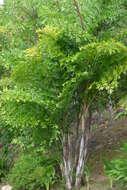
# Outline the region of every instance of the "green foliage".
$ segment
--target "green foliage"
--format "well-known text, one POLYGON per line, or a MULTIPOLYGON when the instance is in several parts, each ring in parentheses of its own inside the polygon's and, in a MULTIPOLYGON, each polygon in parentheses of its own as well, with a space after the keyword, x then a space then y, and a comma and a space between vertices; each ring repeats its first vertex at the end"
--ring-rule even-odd
POLYGON ((50 159, 48 159, 44 156, 43 155, 39 155, 36 153, 28 153, 20 156, 16 161, 13 168, 8 177, 9 181, 12 185, 14 190, 21 190, 19 189, 26 190, 33 190, 43 188, 44 188, 45 186, 46 190, 49 190, 50 185, 52 185, 55 181, 55 169, 54 160, 50 159))
MULTIPOLYGON (((95 101, 99 98, 98 102, 102 102, 106 92, 111 93, 118 87, 118 83, 121 79, 121 75, 127 72, 126 20, 127 14, 125 0, 112 0, 108 1, 102 0, 79 0, 79 4, 82 16, 84 20, 85 30, 83 33, 82 31, 79 17, 76 12, 73 0, 65 0, 61 1, 55 0, 21 0, 6 0, 4 5, 0 12, 0 62, 2 74, 0 82, 0 118, 10 130, 14 132, 12 142, 28 149, 35 147, 43 152, 61 151, 61 137, 68 131, 74 132, 71 126, 77 122, 82 113, 82 109, 84 102, 88 109, 92 106, 92 112, 96 109, 99 104, 95 101)), ((32 180, 36 181, 36 176, 34 171, 40 162, 37 160, 34 165, 28 163, 27 158, 27 154, 16 162, 14 169, 19 177, 17 183, 15 173, 11 174, 14 178, 13 182, 16 182, 16 188, 35 188, 32 180), (23 162, 26 162, 24 167, 28 166, 28 170, 24 169, 18 172, 18 162, 21 168, 23 162), (20 172, 27 176, 24 181, 20 182, 20 172), (31 175, 29 168, 34 167, 31 175), (24 184, 24 187, 17 186, 24 184), (24 170, 29 171, 24 174, 24 170), (25 187, 28 183, 29 187, 25 187)), ((48 185, 50 181, 47 175, 48 181, 43 181, 39 182, 40 186, 48 185)), ((40 176, 44 176, 45 170, 43 167, 39 169, 40 176)), ((33 156, 28 155, 29 161, 33 163, 33 156)), ((52 169, 51 176, 54 175, 52 169)))
MULTIPOLYGON (((7 45, 11 45, 11 47, 15 47, 15 49, 19 48, 23 49, 31 46, 36 43, 37 38, 36 31, 38 28, 43 28, 46 24, 56 26, 60 28, 64 28, 66 31, 77 34, 77 38, 79 39, 79 34, 82 34, 79 18, 76 13, 74 4, 73 0, 68 1, 68 0, 59 1, 57 0, 46 0, 48 1, 40 0, 21 0, 23 1, 16 0, 10 1, 12 0, 6 0, 4 3, 3 9, 0 10, 0 15, 1 19, 0 24, 6 28, 9 34, 8 37, 10 43, 7 45)), ((126 28, 126 20, 127 16, 126 9, 126 0, 112 0, 108 1, 102 0, 78 0, 79 4, 84 21, 85 25, 85 29, 87 33, 93 35, 101 37, 108 37, 114 32, 113 36, 118 33, 121 28, 126 28)))
POLYGON ((123 111, 119 112, 121 113, 116 114, 115 120, 116 119, 118 119, 122 117, 127 117, 127 111, 125 110, 123 111))
MULTIPOLYGON (((125 94, 124 92, 123 96, 118 103, 118 107, 119 105, 123 110, 119 113, 116 114, 116 119, 118 119, 122 117, 126 117, 127 115, 127 98, 126 93, 125 95, 126 91, 125 91, 125 94)), ((126 90, 126 85, 125 88, 126 90)))
MULTIPOLYGON (((11 74, 12 87, 3 88, 1 99, 2 102, 1 107, 1 117, 6 123, 6 124, 23 130, 23 128, 30 127, 34 130, 36 128, 44 130, 46 134, 47 142, 50 144, 57 140, 60 132, 68 127, 72 122, 76 121, 76 117, 80 114, 82 106, 85 101, 88 107, 92 102, 91 102, 99 92, 107 90, 111 92, 116 88, 121 75, 121 74, 126 72, 127 68, 127 47, 121 42, 112 39, 108 39, 105 41, 91 41, 91 38, 87 38, 87 34, 81 35, 81 41, 83 40, 84 44, 77 41, 75 35, 72 36, 65 31, 53 26, 47 26, 43 29, 37 30, 38 37, 38 41, 34 47, 25 50, 24 55, 24 59, 18 59, 19 62, 14 65, 11 74)), ((42 138, 44 142, 46 139, 42 138)))
POLYGON ((1 157, 0 158, 0 179, 4 178, 6 174, 6 164, 5 160, 1 157))
POLYGON ((104 160, 103 162, 105 167, 105 171, 108 176, 110 177, 111 181, 112 183, 112 181, 116 181, 120 183, 124 186, 126 186, 127 184, 127 154, 126 156, 127 150, 127 145, 125 142, 123 146, 121 149, 121 151, 125 153, 125 156, 123 157, 118 158, 114 159, 109 162, 108 162, 104 160))
POLYGON ((87 189, 89 190, 90 188, 90 180, 89 182, 90 174, 90 169, 88 165, 86 165, 84 169, 85 180, 86 180, 87 185, 87 189))
POLYGON ((14 157, 16 157, 16 149, 13 148, 15 147, 10 146, 10 148, 8 144, 3 145, 5 144, 1 144, 0 151, 0 181, 1 181, 5 178, 6 178, 7 175, 9 171, 12 167, 13 165, 14 157))
POLYGON ((2 178, 6 177, 6 176, 13 164, 14 157, 17 155, 18 151, 16 147, 17 146, 12 145, 11 143, 14 136, 14 131, 10 130, 9 126, 5 125, 5 124, 1 119, 0 126, 0 180, 2 180, 2 178))

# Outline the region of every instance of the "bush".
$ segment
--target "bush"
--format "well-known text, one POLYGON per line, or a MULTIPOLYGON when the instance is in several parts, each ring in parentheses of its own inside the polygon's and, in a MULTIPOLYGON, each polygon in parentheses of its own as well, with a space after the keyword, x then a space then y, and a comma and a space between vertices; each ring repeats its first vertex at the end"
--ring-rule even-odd
POLYGON ((6 171, 6 167, 5 162, 1 157, 0 155, 0 181, 4 176, 5 178, 6 171))
POLYGON ((30 153, 28 154, 24 154, 19 157, 16 161, 12 170, 10 173, 8 178, 10 183, 13 187, 14 190, 38 190, 41 188, 46 188, 46 190, 49 190, 49 186, 54 183, 55 177, 55 171, 54 164, 54 160, 46 158, 45 156, 41 156, 36 153, 30 153))
POLYGON ((13 151, 12 153, 13 149, 9 149, 7 145, 3 145, 5 146, 1 146, 0 151, 0 180, 2 180, 8 173, 10 168, 12 167, 13 163, 14 152, 13 151))
POLYGON ((125 186, 126 185, 127 187, 127 143, 124 143, 123 147, 121 148, 122 152, 125 152, 125 156, 123 157, 114 159, 109 162, 106 162, 104 159, 103 161, 105 168, 106 174, 110 177, 111 183, 111 187, 112 185, 112 181, 116 181, 120 183, 120 184, 125 186))
POLYGON ((13 163, 14 151, 13 147, 10 147, 11 142, 12 138, 13 134, 12 136, 12 132, 10 132, 7 126, 3 123, 1 117, 0 119, 0 181, 6 176, 13 163))

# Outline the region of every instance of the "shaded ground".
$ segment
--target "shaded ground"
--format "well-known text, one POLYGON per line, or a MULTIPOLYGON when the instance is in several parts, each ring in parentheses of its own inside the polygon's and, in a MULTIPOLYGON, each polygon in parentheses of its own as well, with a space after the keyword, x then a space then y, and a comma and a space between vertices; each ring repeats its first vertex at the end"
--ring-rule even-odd
MULTIPOLYGON (((126 141, 127 143, 127 117, 126 119, 122 119, 118 121, 115 121, 113 125, 111 126, 102 125, 97 129, 92 132, 90 139, 90 143, 89 147, 91 154, 90 153, 89 165, 91 166, 90 169, 90 178, 91 190, 110 190, 109 180, 107 176, 105 176, 104 171, 103 165, 101 161, 101 157, 103 156, 107 161, 113 158, 121 156, 121 154, 118 150, 120 146, 121 146, 123 141, 126 141)), ((112 189, 114 190, 124 190, 123 188, 117 186, 112 189)))

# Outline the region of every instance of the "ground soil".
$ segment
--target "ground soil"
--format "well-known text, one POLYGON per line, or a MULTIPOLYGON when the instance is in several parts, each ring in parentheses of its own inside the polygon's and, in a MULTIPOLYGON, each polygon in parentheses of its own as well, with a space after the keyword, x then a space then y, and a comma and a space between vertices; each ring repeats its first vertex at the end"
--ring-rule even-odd
MULTIPOLYGON (((90 167, 90 178, 91 190, 109 190, 111 189, 109 184, 110 184, 108 177, 105 174, 103 165, 101 160, 102 156, 107 160, 107 161, 112 159, 113 158, 120 157, 121 155, 122 154, 118 151, 119 149, 122 145, 123 141, 127 142, 127 118, 124 118, 113 122, 115 123, 111 124, 102 124, 96 129, 92 131, 90 138, 89 148, 90 152, 89 158, 88 162, 90 167)), ((124 188, 118 187, 119 186, 114 184, 113 190, 124 190, 124 188)))

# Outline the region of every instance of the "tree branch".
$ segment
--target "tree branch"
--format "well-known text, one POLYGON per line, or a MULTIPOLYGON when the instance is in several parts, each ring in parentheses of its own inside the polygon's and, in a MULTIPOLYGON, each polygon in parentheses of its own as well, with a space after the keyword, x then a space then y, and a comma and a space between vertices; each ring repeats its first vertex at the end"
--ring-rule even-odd
POLYGON ((83 17, 81 14, 80 9, 78 3, 78 1, 76 0, 74 0, 74 5, 76 9, 78 15, 80 19, 82 29, 83 33, 85 31, 85 27, 83 17))

